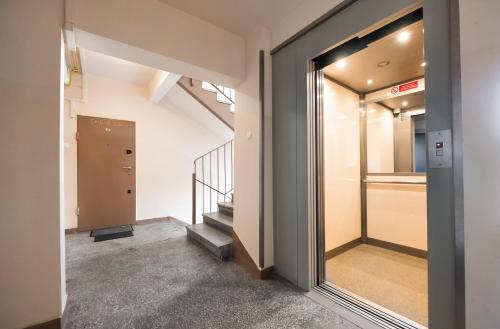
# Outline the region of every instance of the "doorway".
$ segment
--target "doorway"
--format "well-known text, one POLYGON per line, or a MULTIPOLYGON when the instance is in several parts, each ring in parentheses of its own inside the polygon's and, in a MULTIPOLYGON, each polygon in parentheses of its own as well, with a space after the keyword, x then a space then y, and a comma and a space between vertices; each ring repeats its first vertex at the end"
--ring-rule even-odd
POLYGON ((336 47, 315 59, 316 95, 316 118, 319 129, 316 136, 318 173, 316 177, 318 189, 318 281, 333 293, 351 300, 356 306, 366 309, 396 326, 406 328, 425 328, 428 324, 427 201, 426 171, 425 86, 424 31, 422 10, 418 9, 402 17, 336 47))
POLYGON ((115 227, 125 225, 132 225, 136 223, 136 187, 135 122, 78 115, 77 123, 78 157, 78 231, 84 231, 115 227))

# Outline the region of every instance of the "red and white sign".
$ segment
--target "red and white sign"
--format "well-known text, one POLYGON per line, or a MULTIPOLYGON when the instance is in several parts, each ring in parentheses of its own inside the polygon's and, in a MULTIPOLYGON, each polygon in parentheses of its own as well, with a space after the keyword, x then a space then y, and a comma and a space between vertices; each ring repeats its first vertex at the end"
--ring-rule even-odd
POLYGON ((391 87, 386 88, 369 93, 365 94, 365 103, 377 102, 383 100, 415 93, 425 90, 425 82, 424 78, 420 78, 412 81, 401 84, 394 85, 391 87))
POLYGON ((400 93, 403 92, 404 92, 409 90, 418 88, 418 80, 417 80, 415 81, 414 81, 399 85, 399 87, 398 88, 400 93))

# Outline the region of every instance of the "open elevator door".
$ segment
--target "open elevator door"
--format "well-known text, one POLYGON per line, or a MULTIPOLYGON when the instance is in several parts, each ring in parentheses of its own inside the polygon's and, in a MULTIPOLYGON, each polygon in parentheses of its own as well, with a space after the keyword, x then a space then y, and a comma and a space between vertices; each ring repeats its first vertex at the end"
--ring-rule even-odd
POLYGON ((353 309, 360 309, 399 328, 424 328, 427 324, 427 247, 426 190, 425 159, 425 111, 425 65, 423 49, 424 33, 421 8, 369 33, 354 38, 315 59, 316 79, 316 115, 319 129, 316 138, 318 172, 317 176, 318 242, 318 280, 321 286, 352 305, 353 309))

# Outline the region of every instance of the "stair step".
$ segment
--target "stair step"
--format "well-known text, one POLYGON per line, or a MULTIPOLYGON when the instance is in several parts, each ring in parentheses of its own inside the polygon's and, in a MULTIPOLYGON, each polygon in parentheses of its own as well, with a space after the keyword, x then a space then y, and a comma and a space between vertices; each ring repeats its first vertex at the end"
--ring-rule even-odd
POLYGON ((233 225, 232 216, 228 214, 221 212, 213 212, 211 213, 207 213, 203 214, 203 222, 215 228, 223 231, 228 233, 232 233, 233 231, 233 225))
POLYGON ((219 205, 218 206, 219 212, 222 212, 232 216, 233 214, 233 203, 231 202, 221 202, 217 204, 219 205))
POLYGON ((204 223, 186 226, 187 234, 188 238, 192 239, 199 243, 206 248, 213 254, 220 259, 224 260, 230 258, 232 255, 232 244, 233 240, 229 235, 213 227, 204 223))

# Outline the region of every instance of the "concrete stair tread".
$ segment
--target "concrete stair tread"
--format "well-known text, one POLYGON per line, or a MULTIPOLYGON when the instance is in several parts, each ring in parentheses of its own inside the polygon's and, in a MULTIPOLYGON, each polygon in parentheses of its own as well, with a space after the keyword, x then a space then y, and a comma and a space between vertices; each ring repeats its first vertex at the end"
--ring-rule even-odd
POLYGON ((207 213, 203 214, 203 222, 211 226, 224 231, 228 233, 232 233, 233 229, 233 223, 232 216, 223 212, 214 212, 210 213, 207 213))
POLYGON ((210 213, 205 213, 204 212, 203 217, 208 217, 212 219, 224 222, 227 222, 231 224, 232 226, 233 219, 231 215, 221 212, 212 212, 210 213))
POLYGON ((218 208, 219 212, 223 213, 232 217, 233 215, 233 203, 231 202, 220 202, 222 203, 218 203, 218 208))
POLYGON ((230 235, 218 229, 204 223, 199 224, 186 226, 186 228, 188 237, 195 240, 199 243, 205 247, 213 254, 219 258, 226 259, 232 256, 232 244, 233 240, 230 235))
POLYGON ((215 245, 215 246, 219 247, 230 244, 234 241, 231 236, 219 230, 208 225, 203 223, 191 225, 186 226, 186 228, 202 236, 215 245))
POLYGON ((217 204, 221 207, 233 209, 233 202, 221 202, 217 204))

